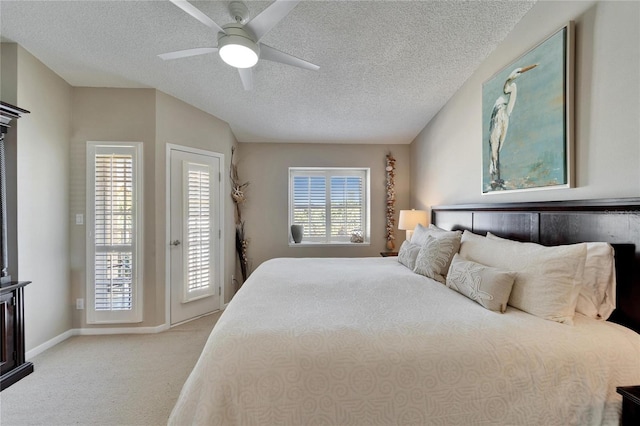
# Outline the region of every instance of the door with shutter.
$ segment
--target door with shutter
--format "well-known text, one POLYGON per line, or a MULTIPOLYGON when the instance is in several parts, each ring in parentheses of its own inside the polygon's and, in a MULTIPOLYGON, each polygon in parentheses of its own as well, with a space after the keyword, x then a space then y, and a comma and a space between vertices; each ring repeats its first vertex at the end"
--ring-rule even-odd
POLYGON ((170 323, 174 325, 219 309, 222 279, 221 220, 222 210, 220 165, 221 157, 213 153, 207 154, 171 149, 170 154, 170 248, 170 323))

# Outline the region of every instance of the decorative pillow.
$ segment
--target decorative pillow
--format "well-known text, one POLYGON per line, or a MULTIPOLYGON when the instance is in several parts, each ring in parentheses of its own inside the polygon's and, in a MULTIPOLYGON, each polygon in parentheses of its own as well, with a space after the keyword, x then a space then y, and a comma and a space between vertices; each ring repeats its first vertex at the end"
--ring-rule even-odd
POLYGON ((453 238, 436 238, 430 235, 427 235, 424 243, 420 249, 415 262, 414 272, 436 280, 445 284, 445 277, 448 271, 448 267, 453 257, 457 252, 459 244, 455 244, 453 238))
POLYGON ((422 246, 425 241, 426 237, 426 236, 431 234, 428 229, 428 228, 420 224, 417 224, 416 227, 413 232, 410 242, 419 246, 422 246))
POLYGON ((419 224, 416 227, 412 236, 411 243, 422 247, 425 243, 428 236, 432 237, 439 240, 445 240, 449 242, 453 245, 453 251, 448 259, 446 264, 439 274, 444 277, 448 271, 454 253, 458 252, 460 245, 460 241, 462 233, 461 231, 446 231, 439 228, 434 229, 425 227, 419 224))
POLYGON ((487 238, 465 231, 462 237, 460 253, 465 259, 477 262, 482 264, 516 272, 515 282, 509 300, 509 305, 542 318, 568 324, 573 324, 573 317, 583 277, 586 254, 586 243, 579 244, 549 247, 533 243, 523 243, 495 237, 487 238))
POLYGON ((415 266, 416 259, 420 250, 420 246, 415 245, 410 243, 409 241, 405 240, 402 244, 398 253, 398 262, 399 262, 410 269, 413 270, 415 266))
POLYGON ((515 273, 509 272, 479 264, 462 258, 458 253, 454 255, 446 280, 446 286, 456 291, 475 301, 487 309, 497 312, 504 313, 513 287, 515 277, 515 273))

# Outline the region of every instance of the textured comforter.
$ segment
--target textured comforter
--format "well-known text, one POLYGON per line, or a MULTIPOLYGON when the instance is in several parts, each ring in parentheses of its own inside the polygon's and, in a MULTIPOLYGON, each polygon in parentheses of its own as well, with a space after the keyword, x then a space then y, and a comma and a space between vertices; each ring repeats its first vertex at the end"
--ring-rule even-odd
POLYGON ((586 425, 617 424, 621 403, 614 387, 640 384, 640 335, 618 325, 576 315, 573 326, 547 321, 510 307, 505 314, 492 312, 437 282, 414 273, 391 258, 362 258, 358 259, 272 259, 259 267, 236 295, 216 325, 172 412, 169 424, 279 425, 504 424, 586 425))

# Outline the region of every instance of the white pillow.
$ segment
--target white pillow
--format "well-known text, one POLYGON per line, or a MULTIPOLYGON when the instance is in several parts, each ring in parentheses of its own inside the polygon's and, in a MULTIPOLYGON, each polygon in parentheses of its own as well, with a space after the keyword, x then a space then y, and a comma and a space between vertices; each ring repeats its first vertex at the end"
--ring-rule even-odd
POLYGON ((424 244, 427 235, 430 235, 428 228, 420 224, 417 224, 412 234, 410 242, 416 245, 421 246, 424 244))
POLYGON ((446 280, 446 286, 456 291, 475 301, 487 309, 497 312, 504 313, 506 309, 514 281, 515 277, 515 273, 502 270, 466 260, 457 253, 453 259, 446 280))
POLYGON ((424 243, 420 249, 415 263, 414 272, 444 283, 448 270, 450 264, 459 247, 459 239, 445 238, 436 238, 430 235, 427 235, 424 243))
POLYGON ((604 320, 608 319, 616 307, 616 282, 614 249, 610 244, 606 243, 591 242, 587 243, 587 251, 583 284, 578 300, 576 311, 595 318, 604 320))
POLYGON ((516 279, 509 300, 509 305, 542 318, 562 323, 573 324, 573 317, 583 277, 586 254, 586 243, 579 244, 549 247, 533 243, 523 243, 495 237, 487 238, 465 231, 462 237, 460 253, 464 258, 486 265, 516 272, 516 279))
POLYGON ((420 250, 420 246, 412 244, 409 241, 405 240, 402 244, 398 253, 398 262, 402 264, 412 270, 414 269, 415 265, 416 259, 420 250))
MULTIPOLYGON (((613 247, 610 244, 602 242, 590 242, 586 244, 586 257, 583 280, 577 301, 575 311, 595 319, 601 319, 606 320, 616 308, 616 283, 614 253, 613 247)), ((500 238, 488 232, 487 237, 491 239, 500 239, 500 238)))
POLYGON ((436 239, 446 241, 446 245, 450 243, 453 247, 453 251, 451 252, 446 264, 438 273, 443 279, 441 282, 445 282, 444 281, 444 277, 448 271, 453 255, 459 251, 460 243, 462 232, 460 231, 447 231, 436 227, 428 228, 418 224, 415 229, 411 239, 411 243, 423 247, 428 237, 430 236, 436 239))

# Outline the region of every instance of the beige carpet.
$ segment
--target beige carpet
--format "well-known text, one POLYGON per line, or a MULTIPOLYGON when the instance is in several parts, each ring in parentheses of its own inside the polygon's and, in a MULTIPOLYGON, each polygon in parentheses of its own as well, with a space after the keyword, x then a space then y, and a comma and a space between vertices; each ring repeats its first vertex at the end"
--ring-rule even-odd
POLYGON ((35 372, 0 393, 0 422, 1 426, 18 425, 165 425, 182 387, 200 354, 205 342, 220 314, 216 313, 176 327, 158 334, 137 335, 78 336, 70 338, 30 360, 34 363, 35 372))

